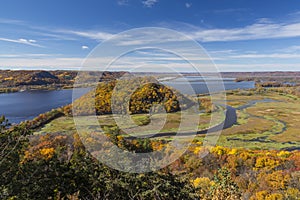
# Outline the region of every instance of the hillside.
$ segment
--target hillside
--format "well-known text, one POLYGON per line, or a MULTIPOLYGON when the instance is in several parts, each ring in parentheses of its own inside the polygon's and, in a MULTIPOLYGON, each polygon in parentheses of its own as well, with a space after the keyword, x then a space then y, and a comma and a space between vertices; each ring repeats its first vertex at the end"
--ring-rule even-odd
MULTIPOLYGON (((44 89, 48 90, 49 89, 53 89, 72 88, 78 73, 77 71, 73 71, 59 70, 54 71, 34 70, 0 70, 0 92, 16 92, 21 90, 44 89)), ((101 82, 113 80, 120 77, 126 73, 124 72, 100 72, 101 74, 97 72, 92 72, 90 71, 85 73, 82 81, 87 80, 88 83, 91 78, 97 79, 95 80, 101 82)))
POLYGON ((192 100, 185 97, 173 89, 157 83, 150 77, 146 78, 132 78, 125 80, 112 81, 105 83, 101 83, 97 86, 96 91, 92 91, 78 99, 73 105, 76 111, 75 115, 89 115, 95 113, 95 108, 98 115, 116 113, 127 113, 126 103, 129 103, 129 113, 132 114, 148 113, 153 105, 162 105, 167 112, 175 112, 189 107, 193 104, 192 100), (111 105, 112 100, 115 104, 111 105))

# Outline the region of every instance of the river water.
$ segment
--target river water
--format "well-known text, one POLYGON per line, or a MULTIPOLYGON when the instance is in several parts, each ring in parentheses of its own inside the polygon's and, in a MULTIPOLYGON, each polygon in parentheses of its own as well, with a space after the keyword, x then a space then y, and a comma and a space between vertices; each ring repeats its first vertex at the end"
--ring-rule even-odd
MULTIPOLYGON (((34 91, 28 91, 13 93, 6 93, 0 94, 0 115, 4 115, 8 119, 10 123, 18 123, 22 121, 32 119, 40 114, 51 110, 71 103, 72 101, 72 97, 73 89, 66 89, 64 90, 60 90, 46 91, 42 90, 34 91)), ((75 89, 76 95, 77 98, 86 93, 90 89, 86 88, 81 88, 79 89, 75 89)))
POLYGON ((210 93, 219 92, 225 90, 243 89, 247 89, 254 88, 255 86, 255 82, 251 81, 235 82, 235 79, 229 78, 219 79, 221 78, 208 77, 202 78, 198 76, 185 76, 187 77, 182 77, 174 79, 172 79, 168 81, 162 81, 161 83, 172 87, 178 90, 182 93, 192 95, 197 94, 210 93))

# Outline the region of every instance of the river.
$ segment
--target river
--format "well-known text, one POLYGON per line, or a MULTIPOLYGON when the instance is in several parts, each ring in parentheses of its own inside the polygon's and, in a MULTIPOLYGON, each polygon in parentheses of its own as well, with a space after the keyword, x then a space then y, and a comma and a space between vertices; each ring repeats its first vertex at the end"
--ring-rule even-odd
POLYGON ((218 92, 223 90, 246 89, 254 88, 255 87, 255 83, 254 81, 250 81, 236 82, 235 79, 231 78, 227 78, 219 79, 221 78, 208 77, 202 78, 198 76, 185 76, 187 77, 182 77, 168 80, 164 81, 161 81, 161 83, 172 87, 178 90, 183 93, 191 95, 197 94, 210 93, 218 92))
MULTIPOLYGON (((56 90, 48 91, 42 90, 32 91, 28 91, 13 93, 4 93, 0 94, 0 115, 4 115, 8 119, 10 123, 20 123, 21 121, 28 120, 32 119, 40 114, 51 110, 71 103, 72 101, 72 95, 73 89, 65 89, 63 90, 56 90)), ((81 88, 79 89, 75 89, 76 95, 77 98, 86 93, 90 89, 86 88, 81 88)))

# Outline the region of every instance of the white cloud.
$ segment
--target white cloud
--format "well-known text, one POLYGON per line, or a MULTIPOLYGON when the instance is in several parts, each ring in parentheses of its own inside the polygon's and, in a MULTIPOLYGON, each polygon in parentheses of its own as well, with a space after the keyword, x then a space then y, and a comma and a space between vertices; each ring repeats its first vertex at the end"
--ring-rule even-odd
POLYGON ((232 58, 269 58, 282 59, 299 58, 300 58, 300 54, 283 54, 275 53, 273 54, 248 54, 234 55, 229 57, 232 58))
POLYGON ((250 72, 255 71, 299 71, 300 67, 300 64, 295 64, 279 63, 273 64, 275 63, 252 63, 248 64, 243 63, 239 64, 216 64, 220 71, 239 72, 246 71, 250 72))
POLYGON ((38 47, 44 47, 38 44, 36 44, 36 40, 34 40, 30 39, 30 40, 22 38, 18 39, 1 38, 0 38, 0 41, 2 41, 16 43, 22 44, 38 47))
POLYGON ((60 54, 0 54, 0 58, 25 58, 29 59, 38 58, 50 57, 54 57, 63 56, 60 54))
MULTIPOLYGON (((255 23, 244 27, 225 29, 202 29, 199 27, 193 29, 195 30, 186 31, 185 34, 189 37, 201 42, 215 42, 232 41, 251 40, 268 39, 285 38, 300 37, 300 23, 274 23, 267 19, 260 19, 255 23)), ((139 45, 148 44, 154 41, 158 41, 158 40, 166 42, 175 41, 186 41, 187 37, 176 38, 172 38, 172 36, 168 35, 161 34, 157 28, 157 33, 145 33, 144 37, 136 37, 128 36, 128 38, 122 38, 120 44, 124 46, 127 45, 139 45), (151 35, 151 38, 147 37, 147 35, 151 35)), ((105 40, 110 38, 115 35, 107 32, 99 31, 78 31, 66 30, 59 32, 66 34, 70 34, 95 40, 100 41, 105 40)))
POLYGON ((59 32, 65 34, 75 35, 78 36, 83 37, 100 41, 105 40, 110 38, 115 34, 107 33, 109 32, 97 31, 82 31, 66 30, 60 30, 56 32, 59 32))
POLYGON ((88 50, 90 48, 88 46, 84 45, 82 47, 83 50, 88 50))
POLYGON ((218 10, 208 11, 206 12, 211 12, 215 14, 224 14, 236 12, 243 12, 248 11, 248 9, 242 8, 230 8, 228 9, 222 9, 218 10))
POLYGON ((118 0, 117 3, 117 4, 121 6, 128 5, 129 1, 130 0, 118 0))
MULTIPOLYGON (((204 29, 200 27, 196 27, 192 25, 184 25, 190 29, 184 33, 189 37, 202 42, 213 42, 234 41, 247 40, 270 39, 283 38, 300 37, 300 23, 277 23, 273 22, 269 19, 265 18, 259 18, 256 23, 247 26, 234 28, 222 29, 218 28, 204 29)), ((107 40, 114 36, 112 33, 103 31, 81 30, 56 30, 52 32, 60 33, 65 36, 73 36, 82 37, 99 41, 107 40)), ((141 38, 128 38, 128 41, 122 39, 122 45, 135 45, 146 44, 150 42, 149 39, 145 39, 141 38)), ((150 37, 154 37, 152 41, 157 41, 157 38, 164 40, 163 39, 167 39, 167 41, 183 41, 187 39, 185 37, 179 38, 170 38, 170 36, 161 36, 160 33, 155 33, 150 37)), ((150 7, 154 5, 154 3, 159 2, 156 0, 149 0, 143 1, 146 7, 150 7)), ((178 23, 175 27, 175 29, 178 28, 178 23)))
POLYGON ((31 43, 26 39, 21 38, 17 41, 20 41, 20 43, 31 43))
POLYGON ((146 1, 142 1, 143 5, 149 8, 153 7, 158 1, 159 0, 144 0, 146 1))
POLYGON ((218 54, 216 55, 225 54, 232 54, 236 52, 238 50, 229 49, 225 49, 223 50, 208 50, 208 53, 213 54, 218 54))
POLYGON ((280 51, 285 52, 291 53, 292 52, 299 52, 300 50, 300 46, 294 45, 295 46, 291 46, 280 50, 280 51))
MULTIPOLYGON (((283 53, 282 50, 278 50, 279 53, 270 53, 268 54, 264 53, 260 53, 253 51, 240 52, 237 50, 227 49, 229 50, 222 50, 208 51, 208 52, 211 56, 214 60, 227 60, 227 61, 239 59, 251 59, 256 61, 256 59, 282 59, 300 59, 300 53, 294 52, 287 52, 283 53), (215 55, 217 59, 214 59, 215 57, 215 55)), ((300 51, 300 46, 298 48, 300 51)), ((294 46, 295 48, 298 46, 294 46)))
POLYGON ((20 20, 11 19, 1 18, 0 19, 0 23, 5 24, 24 24, 24 22, 20 20))
POLYGON ((191 3, 185 3, 186 8, 189 8, 193 5, 191 3))
POLYGON ((145 29, 141 28, 141 29, 138 28, 133 31, 121 34, 122 35, 117 35, 114 41, 116 45, 123 46, 135 46, 150 45, 166 43, 170 43, 174 42, 174 44, 177 44, 183 41, 186 41, 191 38, 189 38, 184 35, 179 34, 179 33, 175 34, 171 31, 163 28, 157 28, 145 29))
POLYGON ((247 26, 239 28, 225 29, 212 29, 200 30, 195 32, 187 33, 191 35, 191 37, 199 41, 206 42, 234 41, 244 40, 248 40, 267 39, 281 38, 300 37, 300 23, 293 23, 289 24, 281 23, 259 22, 254 24, 247 26))
POLYGON ((1 58, 0 56, 0 64, 1 68, 5 66, 13 69, 13 68, 17 67, 25 69, 26 68, 31 67, 40 68, 38 69, 54 68, 58 69, 61 68, 65 69, 72 68, 78 68, 80 67, 83 60, 82 58, 1 58))

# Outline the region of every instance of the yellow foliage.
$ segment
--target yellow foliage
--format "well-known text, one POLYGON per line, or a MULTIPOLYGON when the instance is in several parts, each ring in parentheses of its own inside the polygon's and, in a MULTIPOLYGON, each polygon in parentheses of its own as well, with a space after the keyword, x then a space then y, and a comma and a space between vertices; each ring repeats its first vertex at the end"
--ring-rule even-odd
POLYGON ((164 144, 160 141, 151 141, 151 144, 153 151, 159 151, 163 149, 164 148, 164 144))
POLYGON ((212 181, 207 177, 197 177, 197 178, 193 180, 193 184, 195 188, 201 188, 209 186, 209 188, 212 184, 212 181))
POLYGON ((229 150, 230 149, 224 148, 226 147, 217 146, 211 149, 213 150, 210 150, 214 153, 218 154, 219 155, 223 155, 228 154, 229 150))
POLYGON ((283 200, 283 195, 278 193, 272 193, 274 194, 270 194, 266 196, 265 200, 283 200))
POLYGON ((13 77, 8 77, 3 79, 6 81, 14 80, 13 79, 13 77))
POLYGON ((118 141, 122 141, 123 140, 123 136, 119 135, 117 137, 118 141))
POLYGON ((195 179, 192 182, 193 186, 196 188, 197 188, 199 196, 200 196, 200 199, 208 199, 209 194, 211 186, 215 185, 214 184, 213 180, 212 182, 208 177, 199 177, 195 179))
POLYGON ((245 151, 242 151, 239 156, 242 160, 246 161, 247 160, 251 158, 249 157, 251 157, 249 153, 245 151))
POLYGON ((290 175, 286 174, 286 175, 280 170, 281 171, 276 171, 270 174, 265 178, 269 186, 270 185, 272 188, 277 189, 282 189, 286 188, 287 184, 288 183, 290 179, 290 175))
POLYGON ((296 188, 288 188, 286 192, 286 195, 288 199, 296 199, 300 197, 300 191, 296 188))
POLYGON ((54 148, 44 148, 40 150, 40 154, 47 160, 51 159, 53 156, 55 152, 54 148))
POLYGON ((232 149, 227 153, 230 155, 236 155, 238 151, 238 150, 234 148, 232 149))
POLYGON ((279 165, 279 161, 273 159, 269 157, 261 157, 257 158, 255 165, 256 168, 271 168, 271 169, 279 165))
POLYGON ((282 194, 278 193, 269 194, 267 191, 261 191, 259 192, 258 192, 253 196, 249 199, 252 200, 283 200, 284 198, 282 194))
POLYGON ((287 158, 291 155, 291 152, 285 151, 281 151, 278 153, 277 154, 278 157, 287 158))
POLYGON ((200 154, 199 153, 202 149, 202 147, 195 147, 193 153, 196 155, 200 154))
POLYGON ((257 192, 255 195, 250 198, 250 200, 265 200, 265 199, 268 194, 268 192, 266 191, 259 191, 261 192, 257 192))

